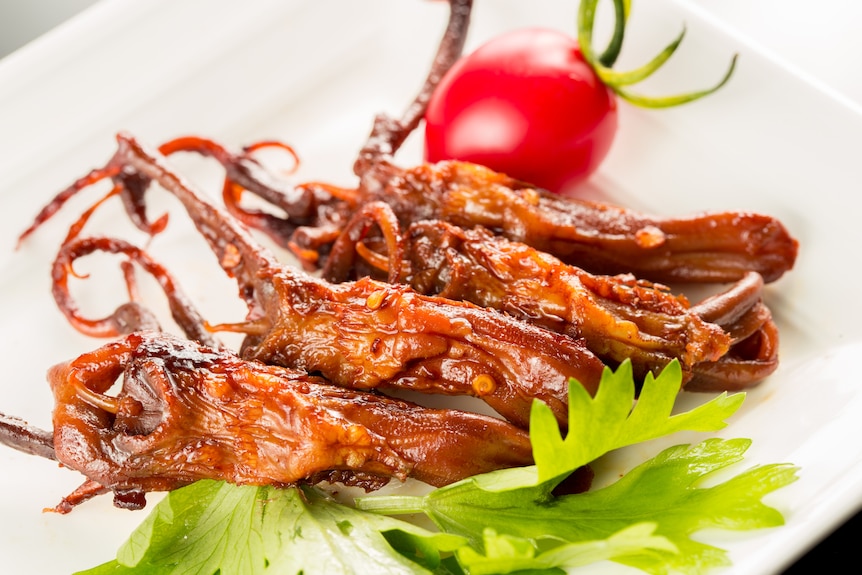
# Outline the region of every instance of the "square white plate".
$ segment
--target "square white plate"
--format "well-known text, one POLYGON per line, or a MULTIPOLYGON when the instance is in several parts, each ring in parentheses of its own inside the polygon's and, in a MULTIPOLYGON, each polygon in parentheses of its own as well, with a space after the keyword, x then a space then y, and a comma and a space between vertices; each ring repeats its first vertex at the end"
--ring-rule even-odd
MULTIPOLYGON (((73 332, 56 309, 50 294, 50 264, 70 220, 99 195, 93 192, 74 202, 16 251, 16 238, 43 204, 60 189, 110 157, 116 131, 129 130, 152 145, 184 134, 200 134, 236 147, 266 137, 293 143, 304 161, 298 177, 351 185, 351 163, 377 112, 400 113, 422 81, 447 17, 444 3, 415 0, 251 1, 207 0, 105 0, 67 24, 0 62, 0 328, 2 332, 0 410, 49 429, 52 400, 44 376, 46 368, 102 344, 73 332)), ((785 527, 746 535, 710 534, 709 541, 730 549, 735 573, 759 575, 778 571, 862 505, 862 397, 856 360, 861 355, 858 250, 862 243, 857 187, 862 175, 856 155, 862 147, 862 114, 794 76, 715 24, 671 0, 657 0, 634 7, 621 66, 641 63, 669 42, 685 22, 688 33, 677 57, 643 89, 659 94, 708 86, 720 76, 733 52, 741 55, 736 75, 719 94, 680 109, 650 112, 622 105, 620 130, 610 156, 588 187, 624 205, 669 215, 723 209, 759 211, 779 217, 802 243, 797 268, 767 290, 766 297, 782 332, 782 364, 776 375, 750 393, 745 405, 720 436, 754 438, 747 463, 790 462, 801 466, 800 480, 767 499, 788 517, 785 527)), ((78 485, 82 478, 49 462, 2 449, 0 455, 0 555, 5 573, 63 574, 105 562, 145 515, 113 509, 108 497, 87 503, 66 517, 42 512, 78 485)), ((172 239, 155 239, 152 253, 168 265, 181 260, 179 279, 214 322, 242 319, 234 288, 177 212, 169 226, 172 239)), ((531 24, 574 30, 575 0, 478 0, 469 47, 505 29, 531 24)), ((122 301, 122 287, 96 273, 76 291, 87 312, 106 312, 122 301)), ((87 229, 113 234, 130 228, 119 211, 106 208, 87 229)), ((203 163, 190 162, 184 172, 213 192, 217 181, 203 163)), ((416 137, 398 157, 405 166, 420 161, 416 137)), ((643 446, 626 455, 633 461, 652 456, 659 447, 643 446)), ((671 444, 703 438, 673 438, 671 444)))

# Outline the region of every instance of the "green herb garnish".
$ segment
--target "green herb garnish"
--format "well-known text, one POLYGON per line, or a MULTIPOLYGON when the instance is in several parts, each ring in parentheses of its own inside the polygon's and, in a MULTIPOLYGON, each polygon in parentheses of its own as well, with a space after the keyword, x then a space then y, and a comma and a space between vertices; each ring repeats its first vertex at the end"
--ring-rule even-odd
POLYGON ((597 7, 599 0, 582 0, 579 5, 577 21, 578 41, 584 57, 604 83, 620 97, 632 104, 646 108, 664 108, 676 106, 696 100, 715 92, 726 84, 732 75, 736 66, 737 56, 734 55, 726 71, 718 83, 706 89, 667 96, 648 96, 630 92, 626 87, 644 81, 665 64, 676 51, 685 36, 685 29, 657 55, 652 60, 633 70, 622 72, 611 69, 621 51, 626 24, 630 10, 631 0, 614 0, 614 30, 608 46, 601 55, 596 55, 592 48, 593 32, 597 7))

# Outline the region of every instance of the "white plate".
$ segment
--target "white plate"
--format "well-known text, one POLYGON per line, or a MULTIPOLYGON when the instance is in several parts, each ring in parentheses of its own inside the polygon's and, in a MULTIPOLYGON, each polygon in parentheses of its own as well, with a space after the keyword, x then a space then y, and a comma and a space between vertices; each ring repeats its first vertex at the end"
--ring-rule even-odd
MULTIPOLYGON (((0 292, 3 378, 0 382, 0 410, 49 428, 52 401, 43 375, 48 367, 101 344, 74 332, 57 311, 50 296, 49 267, 69 220, 99 194, 78 200, 15 252, 16 237, 41 205, 60 189, 109 157, 115 132, 125 129, 154 144, 192 132, 237 146, 262 138, 281 138, 296 146, 304 161, 300 177, 352 184, 351 164, 376 112, 400 113, 422 81, 447 15, 443 3, 414 0, 344 0, 337 2, 255 0, 239 4, 228 0, 106 0, 75 20, 0 62, 0 292)), ((768 289, 766 296, 782 331, 782 367, 754 392, 721 437, 753 437, 749 463, 791 462, 801 466, 800 481, 768 498, 787 515, 787 526, 740 537, 710 533, 710 540, 730 549, 735 573, 760 575, 778 571, 862 505, 862 395, 855 362, 862 351, 857 252, 862 243, 856 187, 862 178, 856 155, 862 147, 862 115, 797 78, 712 23, 671 0, 653 1, 647 9, 635 6, 622 64, 641 62, 665 44, 685 21, 689 32, 678 56, 647 88, 661 94, 706 85, 719 77, 732 53, 741 53, 737 75, 717 96, 674 110, 650 112, 623 106, 618 140, 591 187, 620 203, 665 214, 724 209, 761 211, 781 218, 802 243, 797 269, 768 289)), ((66 573, 108 560, 144 514, 115 510, 107 497, 85 504, 67 517, 41 512, 80 483, 80 477, 51 463, 3 449, 0 453, 0 555, 5 573, 66 573)), ((177 213, 172 220, 169 238, 154 241, 153 254, 169 263, 184 260, 179 279, 215 322, 241 318, 234 288, 177 213)), ((478 1, 469 45, 501 30, 530 23, 572 29, 576 2, 569 1, 478 1)), ((107 311, 123 297, 121 289, 96 275, 77 292, 88 311, 107 311)), ((123 216, 109 208, 93 221, 89 230, 112 231, 128 229, 123 216)), ((191 162, 185 171, 212 191, 217 188, 204 162, 191 162)), ((415 137, 398 158, 405 165, 419 161, 415 137)), ((656 446, 644 446, 628 454, 637 460, 655 454, 656 446)))

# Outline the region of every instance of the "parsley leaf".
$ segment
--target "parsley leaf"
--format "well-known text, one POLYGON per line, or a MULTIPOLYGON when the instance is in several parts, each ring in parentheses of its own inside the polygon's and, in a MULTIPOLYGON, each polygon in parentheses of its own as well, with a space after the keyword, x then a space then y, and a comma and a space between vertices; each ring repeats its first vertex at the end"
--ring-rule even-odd
MULTIPOLYGON (((477 533, 483 537, 473 554, 459 551, 459 560, 472 559, 478 565, 505 563, 506 553, 500 554, 499 537, 504 536, 532 543, 534 555, 520 551, 519 568, 571 567, 583 564, 585 557, 594 560, 611 558, 651 573, 664 573, 669 568, 693 574, 729 564, 725 551, 691 539, 692 534, 705 528, 754 529, 783 525, 783 518, 778 511, 762 503, 761 497, 796 480, 796 468, 782 463, 755 467, 711 488, 697 486, 708 475, 740 461, 751 442, 745 439, 724 440, 709 439, 693 447, 684 445, 668 448, 652 459, 635 468, 614 484, 592 492, 548 498, 538 486, 505 491, 485 491, 476 484, 466 482, 448 493, 437 490, 424 498, 423 509, 443 530, 476 539, 477 533), (654 526, 654 531, 636 531, 637 535, 653 537, 641 547, 613 548, 613 540, 631 542, 620 538, 633 525, 645 530, 644 523, 654 526), (488 547, 487 529, 495 530, 496 545, 488 547)), ((465 564, 471 574, 487 572, 465 564)))
POLYGON ((675 553, 678 549, 668 540, 661 536, 654 535, 655 525, 648 523, 638 523, 622 530, 605 539, 557 545, 548 551, 540 552, 530 539, 498 534, 492 529, 486 528, 483 535, 484 555, 467 545, 457 551, 458 560, 471 575, 497 575, 516 572, 520 574, 527 572, 551 574, 564 573, 563 568, 580 567, 600 561, 623 557, 633 553, 638 554, 651 549, 675 553))
POLYGON ((317 489, 236 486, 206 479, 172 492, 158 504, 150 515, 118 552, 117 559, 78 575, 100 575, 133 573, 137 575, 174 574, 193 575, 278 573, 287 575, 386 574, 433 574, 440 563, 439 551, 451 551, 464 542, 460 537, 427 531, 396 519, 360 512, 336 502, 317 489), (397 529, 402 543, 421 552, 424 565, 412 561, 392 548, 382 533, 397 529))
POLYGON ((560 430, 550 410, 544 403, 534 402, 531 412, 530 431, 534 457, 540 482, 563 476, 613 450, 671 434, 682 430, 701 431, 715 431, 726 427, 726 419, 740 407, 744 399, 744 394, 729 395, 722 393, 711 401, 690 411, 672 416, 671 412, 682 381, 680 364, 675 359, 655 379, 650 372, 646 378, 636 404, 631 408, 636 394, 631 361, 624 361, 615 372, 606 367, 594 398, 583 387, 574 383, 569 385, 569 408, 568 431, 565 439, 561 438, 560 430))
POLYGON ((657 378, 647 378, 637 403, 631 367, 626 361, 616 372, 606 369, 595 397, 590 397, 577 383, 570 384, 569 429, 564 440, 548 407, 536 402, 532 410, 530 432, 536 466, 479 475, 433 491, 422 497, 369 496, 357 499, 358 508, 385 514, 424 513, 444 532, 462 535, 470 541, 471 550, 462 549, 456 554, 469 574, 497 571, 508 561, 519 569, 545 570, 580 565, 585 557, 608 558, 654 573, 665 573, 669 567, 693 575, 728 563, 725 551, 690 539, 690 534, 708 527, 751 529, 781 525, 782 514, 760 502, 763 496, 796 480, 796 468, 782 464, 758 467, 712 488, 698 488, 698 483, 707 475, 740 461, 751 442, 746 439, 727 440, 711 439, 692 447, 684 445, 669 448, 607 488, 587 493, 557 497, 552 491, 569 473, 612 450, 683 430, 710 431, 723 428, 744 399, 744 394, 721 395, 688 412, 672 415, 671 411, 682 381, 678 364, 673 363, 657 378), (615 547, 611 542, 630 541, 631 528, 650 537, 641 547, 615 547))

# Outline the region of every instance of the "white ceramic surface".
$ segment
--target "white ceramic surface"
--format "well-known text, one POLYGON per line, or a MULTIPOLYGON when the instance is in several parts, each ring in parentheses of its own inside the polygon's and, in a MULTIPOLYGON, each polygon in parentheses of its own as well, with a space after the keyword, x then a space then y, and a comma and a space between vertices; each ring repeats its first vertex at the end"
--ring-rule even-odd
MULTIPOLYGON (((262 138, 280 138, 294 145, 304 160, 299 177, 352 184, 351 164, 376 112, 399 113, 420 84, 446 18, 443 3, 397 0, 342 0, 331 2, 251 0, 240 5, 226 0, 105 0, 84 15, 0 61, 0 305, 3 377, 0 381, 0 410, 48 428, 52 401, 43 375, 48 367, 100 345, 70 329, 50 297, 49 264, 70 220, 99 195, 95 190, 74 202, 16 252, 16 237, 43 203, 63 187, 110 157, 116 131, 128 130, 153 144, 192 132, 236 146, 262 138)), ((766 297, 782 332, 782 367, 754 392, 721 436, 754 438, 748 463, 791 462, 801 466, 800 481, 768 498, 787 515, 787 526, 746 536, 709 533, 709 540, 730 549, 735 573, 757 575, 776 572, 862 504, 862 397, 856 361, 862 350, 856 249, 862 244, 857 187, 862 171, 855 155, 862 146, 862 119, 857 110, 800 76, 685 1, 657 0, 633 13, 621 65, 641 62, 675 36, 684 21, 689 31, 677 57, 645 89, 662 93, 707 85, 719 77, 732 53, 741 54, 736 76, 718 95, 680 109, 652 112, 623 106, 620 132, 608 160, 590 184, 590 192, 626 205, 667 215, 722 209, 762 211, 781 218, 803 246, 796 269, 767 290, 766 297)), ((144 515, 113 509, 108 497, 85 504, 67 517, 41 512, 79 484, 81 477, 54 464, 2 448, 0 458, 0 552, 4 573, 68 573, 107 560, 144 515)), ((243 312, 229 283, 169 197, 153 208, 174 211, 169 232, 152 242, 151 253, 177 271, 180 280, 213 321, 239 320, 243 312)), ((499 31, 528 23, 571 29, 575 10, 573 2, 498 0, 477 5, 469 46, 499 31)), ((122 301, 114 261, 80 262, 94 277, 75 286, 82 306, 90 313, 106 312, 122 301)), ((87 229, 129 235, 125 218, 115 206, 106 206, 87 229)), ((212 193, 218 189, 217 175, 206 162, 182 159, 177 166, 212 193)), ((648 444, 626 453, 627 464, 652 456, 661 446, 648 444)), ((415 137, 398 158, 406 165, 419 160, 415 137)), ((703 438, 689 435, 671 443, 703 438)))

